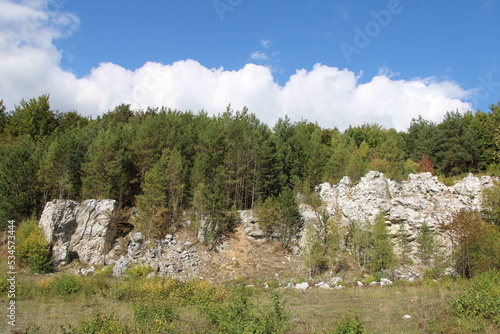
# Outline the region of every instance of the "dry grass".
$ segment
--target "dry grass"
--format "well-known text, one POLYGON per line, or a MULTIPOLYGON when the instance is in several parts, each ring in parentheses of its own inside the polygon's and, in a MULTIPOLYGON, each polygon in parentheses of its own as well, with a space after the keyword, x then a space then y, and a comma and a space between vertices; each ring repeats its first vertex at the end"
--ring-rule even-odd
MULTIPOLYGON (((361 318, 368 333, 430 333, 429 322, 438 320, 451 297, 455 295, 462 285, 458 283, 448 282, 432 283, 431 284, 419 283, 411 286, 369 287, 350 287, 340 290, 311 289, 304 291, 282 289, 292 321, 296 325, 291 333, 332 333, 332 323, 347 313, 356 312, 361 318), (412 316, 410 319, 402 319, 405 314, 412 316)), ((62 300, 52 295, 36 296, 30 300, 19 300, 17 307, 17 329, 26 328, 30 322, 39 325, 42 333, 61 333, 61 326, 76 325, 81 321, 89 318, 93 310, 98 310, 106 314, 113 313, 124 322, 130 323, 133 319, 131 303, 97 295, 88 296, 78 295, 69 300, 62 300)), ((204 321, 194 307, 185 307, 177 310, 181 319, 180 325, 185 333, 197 333, 197 326, 204 321)), ((256 303, 269 297, 267 290, 257 289, 256 303)), ((5 321, 0 326, 0 333, 9 333, 5 321)), ((40 275, 32 280, 44 280, 40 275)))
MULTIPOLYGON (((358 287, 351 286, 341 290, 328 290, 316 288, 303 291, 288 289, 279 289, 284 296, 292 321, 296 325, 291 333, 333 333, 332 324, 346 313, 355 312, 360 316, 368 333, 461 333, 459 323, 446 312, 449 300, 463 289, 463 282, 444 281, 437 282, 431 281, 394 285, 389 287, 371 286, 358 287), (444 325, 433 331, 432 322, 444 325), (403 315, 410 315, 411 319, 403 319, 403 315)), ((98 310, 104 314, 113 314, 124 323, 133 323, 134 319, 131 302, 114 299, 110 291, 86 296, 80 293, 64 300, 51 293, 36 293, 36 290, 30 290, 32 294, 17 299, 17 329, 21 333, 31 322, 40 326, 40 333, 62 333, 61 326, 76 326, 79 322, 89 319, 92 311, 98 310)), ((251 284, 258 279, 265 282, 290 264, 278 249, 274 249, 271 256, 260 258, 253 252, 260 247, 275 247, 272 243, 264 244, 255 244, 245 239, 235 239, 231 252, 219 252, 221 278, 234 275, 247 278, 239 283, 251 284), (236 269, 223 260, 234 258, 240 261, 236 269), (259 262, 268 264, 255 272, 251 272, 259 262)), ((187 333, 199 333, 199 325, 207 322, 194 306, 184 306, 176 310, 179 315, 178 332, 187 333)), ((40 292, 45 285, 50 286, 51 275, 30 275, 20 272, 17 277, 21 285, 41 287, 40 292)), ((11 333, 12 328, 7 325, 5 314, 8 300, 4 293, 0 298, 1 317, 0 326, 0 333, 11 333)), ((268 300, 269 294, 267 289, 257 288, 256 304, 268 300)), ((0 253, 0 269, 5 272, 5 254, 0 253)), ((121 280, 106 278, 110 285, 120 284, 121 280)), ((486 328, 482 333, 498 333, 498 329, 486 328)))
POLYGON ((441 309, 453 292, 447 288, 420 285, 409 287, 352 287, 341 290, 332 290, 316 289, 303 292, 289 291, 285 293, 288 300, 289 306, 295 321, 299 324, 296 329, 295 333, 320 333, 328 330, 332 323, 345 313, 354 312, 359 314, 364 323, 368 333, 425 333, 426 325, 434 313, 441 309), (410 315, 411 319, 403 319, 403 315, 410 315))

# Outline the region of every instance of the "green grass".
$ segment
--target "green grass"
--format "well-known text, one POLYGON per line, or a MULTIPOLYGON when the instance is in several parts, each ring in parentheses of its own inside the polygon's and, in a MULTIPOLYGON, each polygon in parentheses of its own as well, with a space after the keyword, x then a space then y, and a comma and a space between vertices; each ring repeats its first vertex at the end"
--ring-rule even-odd
MULTIPOLYGON (((6 321, 0 322, 0 333, 38 333, 42 334, 97 333, 236 333, 355 333, 500 333, 500 324, 491 309, 498 307, 498 296, 489 294, 498 292, 499 272, 491 272, 472 281, 458 279, 426 280, 412 283, 398 282, 389 287, 367 286, 359 287, 352 285, 340 290, 329 290, 316 288, 303 291, 279 288, 270 283, 266 290, 261 281, 257 288, 245 289, 246 284, 255 284, 255 279, 242 279, 223 285, 215 285, 203 280, 181 282, 168 278, 156 278, 148 279, 140 275, 123 279, 112 278, 103 273, 90 277, 76 277, 62 273, 51 275, 31 275, 20 270, 17 278, 19 283, 16 304, 17 332, 12 332, 6 321), (233 326, 234 319, 244 319, 238 324, 233 326), (411 315, 410 319, 404 319, 403 315, 411 315), (478 300, 477 293, 485 294, 478 300)), ((0 256, 0 273, 6 271, 4 258, 0 256)), ((8 301, 5 290, 0 300, 8 301)))
MULTIPOLYGON (((459 280, 425 281, 397 286, 383 287, 378 286, 350 287, 340 290, 311 289, 304 291, 289 289, 262 288, 241 290, 241 286, 215 286, 203 281, 180 282, 169 279, 138 279, 133 282, 109 278, 105 288, 85 292, 85 288, 73 289, 73 283, 69 283, 69 296, 52 289, 62 278, 42 275, 35 276, 21 275, 22 285, 20 289, 25 291, 17 303, 17 330, 21 333, 65 333, 79 333, 106 332, 140 333, 146 331, 152 333, 222 333, 230 332, 267 333, 419 333, 459 333, 466 320, 453 312, 452 301, 470 292, 470 282, 459 280), (235 327, 227 319, 245 319, 235 327), (340 331, 339 328, 361 328, 365 331, 340 331), (120 289, 128 293, 118 295, 111 291, 120 289), (268 329, 282 320, 279 329, 268 329), (403 319, 403 315, 410 315, 411 319, 403 319), (276 291, 281 298, 274 299, 276 291)), ((499 328, 492 321, 485 321, 468 327, 483 333, 498 333, 499 328)), ((78 278, 80 286, 85 286, 102 277, 78 278)), ((0 332, 6 332, 2 327, 7 324, 0 324, 0 332)))

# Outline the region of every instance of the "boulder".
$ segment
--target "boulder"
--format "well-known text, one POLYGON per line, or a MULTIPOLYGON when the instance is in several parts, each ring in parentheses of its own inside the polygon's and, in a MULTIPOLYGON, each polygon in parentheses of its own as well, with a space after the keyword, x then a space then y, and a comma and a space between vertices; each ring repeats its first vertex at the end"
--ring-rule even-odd
POLYGON ((110 218, 112 213, 118 207, 118 203, 113 200, 88 200, 79 204, 73 201, 57 200, 47 203, 42 214, 39 224, 45 236, 46 240, 52 244, 53 260, 55 265, 63 265, 68 264, 71 259, 78 258, 81 262, 91 265, 104 265, 105 255, 111 248, 111 244, 114 239, 114 235, 110 229, 110 218))
POLYGON ((40 219, 39 225, 47 241, 52 244, 52 258, 55 265, 63 265, 67 264, 69 258, 70 244, 71 238, 77 227, 76 216, 76 209, 79 204, 73 201, 55 200, 46 204, 40 219))

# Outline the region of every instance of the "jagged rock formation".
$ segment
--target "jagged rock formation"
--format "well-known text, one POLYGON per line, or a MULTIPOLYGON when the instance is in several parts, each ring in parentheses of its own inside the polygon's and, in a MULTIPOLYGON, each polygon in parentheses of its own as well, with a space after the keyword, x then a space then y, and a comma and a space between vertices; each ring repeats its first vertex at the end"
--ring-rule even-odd
POLYGON ((47 203, 42 214, 39 224, 48 242, 52 243, 52 258, 56 266, 63 266, 77 258, 82 264, 92 266, 100 266, 114 264, 113 272, 115 276, 121 276, 131 264, 144 263, 153 268, 158 275, 168 275, 181 279, 196 276, 197 268, 201 261, 200 256, 193 248, 193 242, 175 240, 174 235, 168 233, 163 240, 147 240, 142 233, 128 234, 134 227, 122 221, 117 213, 118 203, 113 200, 88 200, 79 204, 73 201, 57 200, 47 203))
POLYGON ((407 181, 396 182, 385 177, 383 173, 372 171, 360 179, 358 184, 352 185, 349 177, 344 177, 336 186, 325 183, 318 186, 317 190, 321 198, 326 204, 331 215, 340 214, 342 222, 346 223, 350 221, 373 221, 380 211, 385 212, 388 226, 391 233, 395 235, 402 224, 406 224, 409 231, 414 237, 424 221, 432 228, 436 228, 439 224, 447 222, 453 213, 465 208, 480 210, 481 206, 482 190, 493 185, 494 181, 492 177, 484 176, 480 179, 470 174, 460 182, 451 187, 439 182, 437 178, 429 173, 410 174, 407 181))
POLYGON ((154 271, 153 275, 168 276, 183 280, 192 277, 198 276, 198 270, 202 260, 206 260, 206 252, 201 251, 195 246, 193 242, 175 239, 173 234, 168 234, 161 240, 147 240, 142 233, 136 232, 131 235, 130 240, 128 244, 126 253, 119 256, 115 254, 117 250, 115 248, 110 254, 109 259, 106 264, 114 264, 113 275, 119 277, 123 275, 128 268, 133 264, 148 264, 154 271))
MULTIPOLYGON (((46 204, 39 223, 46 238, 52 245, 54 263, 59 266, 66 265, 76 258, 84 265, 95 266, 114 264, 113 274, 120 277, 132 264, 147 264, 155 271, 155 275, 166 275, 181 279, 199 276, 203 268, 213 257, 200 241, 200 233, 191 230, 191 237, 180 237, 178 233, 168 234, 160 240, 147 238, 140 232, 129 233, 133 230, 133 224, 122 219, 117 201, 111 200, 88 200, 79 204, 73 201, 56 200, 46 204)), ((414 241, 424 221, 439 233, 439 225, 446 222, 452 213, 464 208, 481 209, 482 190, 493 185, 494 181, 491 177, 476 178, 471 174, 452 187, 445 186, 429 173, 410 175, 407 181, 397 182, 386 178, 381 172, 370 172, 354 185, 348 177, 344 177, 337 185, 321 184, 316 189, 331 216, 339 218, 341 224, 347 224, 351 221, 373 221, 382 210, 385 214, 386 223, 391 234, 395 237, 400 236, 401 225, 406 228, 408 240, 414 241)), ((249 241, 258 244, 274 237, 259 227, 257 218, 253 211, 239 211, 241 226, 241 235, 249 241)), ((315 225, 318 217, 314 209, 306 205, 301 205, 301 214, 306 222, 305 229, 315 225)), ((226 251, 230 243, 226 242, 217 250, 226 251)), ((301 247, 297 247, 295 254, 299 254, 301 247)), ((304 237, 299 244, 303 247, 304 237)), ((305 230, 300 235, 305 236, 305 230)))

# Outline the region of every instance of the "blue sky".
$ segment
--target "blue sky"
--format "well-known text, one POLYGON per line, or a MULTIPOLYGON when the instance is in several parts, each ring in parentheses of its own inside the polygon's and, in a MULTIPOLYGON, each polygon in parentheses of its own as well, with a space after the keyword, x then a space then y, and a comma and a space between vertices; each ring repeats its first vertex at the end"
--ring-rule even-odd
POLYGON ((6 73, 0 83, 0 97, 10 106, 38 94, 51 93, 52 106, 61 110, 72 109, 94 116, 105 112, 121 102, 130 103, 138 108, 163 105, 184 110, 222 112, 229 102, 237 109, 245 105, 270 125, 285 114, 296 120, 306 118, 326 127, 356 125, 366 122, 376 122, 387 127, 406 128, 412 118, 420 115, 438 122, 447 110, 488 110, 488 105, 497 102, 500 96, 499 31, 500 4, 495 0, 463 1, 385 0, 381 1, 308 1, 215 0, 191 1, 150 0, 146 1, 0 0, 0 60, 0 73, 6 73), (26 73, 28 69, 34 74, 32 78, 26 73))

